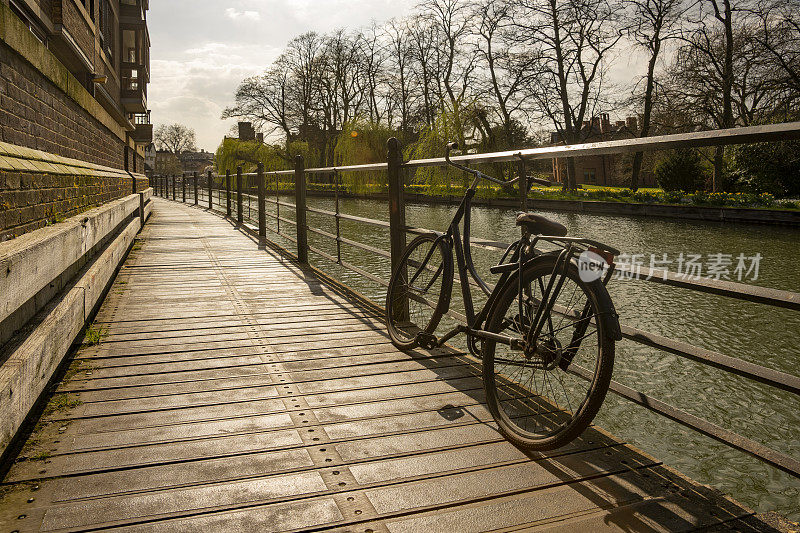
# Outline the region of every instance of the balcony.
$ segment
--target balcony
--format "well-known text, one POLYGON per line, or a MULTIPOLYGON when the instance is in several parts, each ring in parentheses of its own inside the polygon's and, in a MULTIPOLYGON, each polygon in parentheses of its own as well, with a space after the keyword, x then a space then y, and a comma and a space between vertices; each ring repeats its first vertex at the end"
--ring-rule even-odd
POLYGON ((151 143, 153 138, 153 126, 150 122, 150 112, 149 110, 145 113, 140 113, 134 114, 132 120, 135 126, 135 129, 131 136, 135 143, 138 144, 146 145, 151 143))
POLYGON ((121 98, 122 104, 126 112, 142 114, 147 112, 147 100, 146 89, 147 83, 145 71, 139 65, 123 63, 121 71, 122 75, 121 98))
POLYGON ((120 23, 134 25, 144 25, 146 21, 146 11, 148 7, 146 2, 142 2, 135 0, 122 0, 120 4, 120 23))

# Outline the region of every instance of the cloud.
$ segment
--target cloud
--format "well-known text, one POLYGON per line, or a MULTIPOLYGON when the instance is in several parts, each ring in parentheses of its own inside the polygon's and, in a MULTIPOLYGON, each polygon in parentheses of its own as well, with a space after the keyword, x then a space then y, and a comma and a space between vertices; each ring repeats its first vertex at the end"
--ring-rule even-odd
POLYGON ((234 8, 227 8, 225 11, 225 16, 233 20, 243 20, 255 22, 260 21, 261 17, 259 11, 252 11, 248 10, 244 11, 238 11, 234 8))
POLYGON ((148 20, 151 42, 151 81, 148 88, 148 103, 155 125, 178 122, 193 128, 196 132, 199 147, 214 151, 235 121, 219 119, 222 111, 232 104, 237 87, 244 78, 262 73, 279 54, 290 39, 306 31, 328 32, 340 26, 353 29, 370 23, 371 19, 382 20, 409 13, 417 0, 231 0, 227 2, 187 0, 171 0, 162 2, 151 2, 148 20))

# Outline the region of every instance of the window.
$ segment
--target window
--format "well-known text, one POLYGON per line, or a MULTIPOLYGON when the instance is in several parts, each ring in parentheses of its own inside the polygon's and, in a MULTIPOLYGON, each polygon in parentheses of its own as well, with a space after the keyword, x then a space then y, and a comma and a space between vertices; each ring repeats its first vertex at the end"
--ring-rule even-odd
POLYGON ((126 29, 122 31, 122 61, 130 63, 139 63, 138 56, 138 49, 136 41, 136 31, 134 30, 126 29))
POLYGON ((113 28, 113 14, 108 0, 99 0, 99 22, 98 26, 100 37, 101 46, 106 53, 109 59, 113 61, 113 52, 114 42, 113 37, 114 33, 113 28))
POLYGON ((596 173, 595 169, 585 169, 583 174, 584 178, 584 183, 595 183, 596 181, 596 173))

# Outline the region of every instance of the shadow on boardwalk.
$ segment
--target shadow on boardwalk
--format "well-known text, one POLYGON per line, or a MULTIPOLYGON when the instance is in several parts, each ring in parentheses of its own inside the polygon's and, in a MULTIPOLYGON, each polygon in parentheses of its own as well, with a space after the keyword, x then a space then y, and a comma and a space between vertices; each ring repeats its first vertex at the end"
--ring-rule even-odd
POLYGON ((343 531, 471 531, 530 528, 588 531, 679 531, 703 528, 770 530, 745 508, 673 472, 655 460, 594 427, 569 446, 552 453, 526 455, 500 438, 485 407, 479 366, 463 354, 449 350, 398 352, 389 342, 377 312, 269 249, 259 251, 256 240, 206 211, 156 199, 153 216, 117 278, 96 319, 108 334, 98 346, 81 346, 27 443, 5 477, 0 500, 0 522, 7 531, 122 529, 129 531, 193 531, 197 530, 270 531, 320 529, 343 531))

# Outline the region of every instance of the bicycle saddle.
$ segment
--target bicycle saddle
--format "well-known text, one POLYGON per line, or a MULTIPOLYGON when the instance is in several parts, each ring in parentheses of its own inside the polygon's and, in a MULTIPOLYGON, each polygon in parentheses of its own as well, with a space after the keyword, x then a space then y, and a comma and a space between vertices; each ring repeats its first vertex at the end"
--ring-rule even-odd
POLYGON ((567 233, 567 228, 561 224, 550 220, 543 216, 528 212, 519 212, 516 218, 516 226, 525 226, 532 235, 565 236, 567 233))

